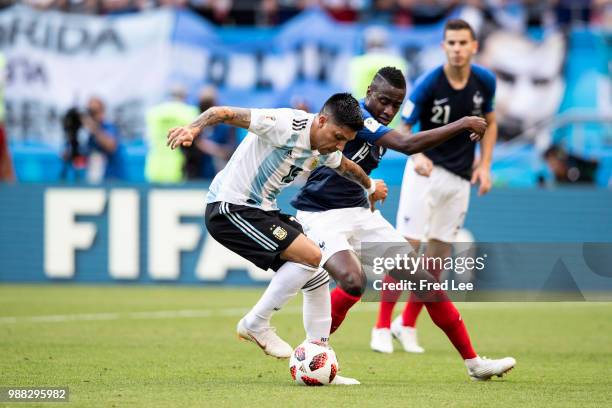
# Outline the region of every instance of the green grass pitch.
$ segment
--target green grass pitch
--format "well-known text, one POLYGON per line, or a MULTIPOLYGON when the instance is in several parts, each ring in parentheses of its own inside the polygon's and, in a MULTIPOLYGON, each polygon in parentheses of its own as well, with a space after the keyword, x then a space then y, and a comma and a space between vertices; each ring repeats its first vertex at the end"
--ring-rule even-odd
MULTIPOLYGON (((369 351, 369 337, 376 313, 376 304, 366 303, 357 305, 332 341, 344 375, 357 377, 363 385, 352 387, 300 387, 291 382, 287 361, 266 357, 254 344, 237 341, 235 326, 240 317, 256 300, 263 289, 119 286, 54 286, 0 285, 0 386, 69 386, 71 406, 132 407, 213 407, 224 406, 267 407, 409 407, 477 407, 610 406, 612 398, 612 303, 462 303, 459 307, 479 354, 491 357, 515 356, 518 366, 506 377, 482 383, 471 381, 466 374, 463 362, 443 335, 424 312, 419 321, 420 340, 427 352, 422 355, 412 355, 399 351, 389 356, 369 351)), ((273 321, 281 335, 294 345, 304 339, 299 297, 276 315, 273 321)))

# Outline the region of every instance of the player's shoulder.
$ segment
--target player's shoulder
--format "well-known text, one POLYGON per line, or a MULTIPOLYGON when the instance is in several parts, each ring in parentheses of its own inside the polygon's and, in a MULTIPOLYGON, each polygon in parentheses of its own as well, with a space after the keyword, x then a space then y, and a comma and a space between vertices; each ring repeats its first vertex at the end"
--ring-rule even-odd
POLYGON ((376 139, 387 133, 390 129, 386 126, 379 122, 367 109, 362 99, 360 104, 364 121, 364 127, 357 133, 357 137, 372 142, 372 138, 376 139))
POLYGON ((373 135, 377 135, 378 133, 387 131, 386 127, 371 116, 364 118, 364 126, 357 134, 357 136, 363 138, 367 139, 373 135))
POLYGON ((252 119, 257 123, 267 123, 278 130, 287 130, 300 131, 306 128, 310 119, 315 115, 301 110, 289 108, 273 108, 271 109, 258 109, 252 110, 252 119))
POLYGON ((472 64, 471 68, 473 73, 489 90, 494 91, 495 89, 496 76, 491 70, 483 66, 475 64, 472 64))
POLYGON ((362 98, 359 102, 362 114, 364 121, 364 127, 356 135, 361 136, 365 133, 375 133, 382 124, 379 123, 368 110, 365 104, 365 102, 362 98))
POLYGON ((271 108, 267 109, 258 109, 261 111, 265 112, 270 115, 273 115, 280 118, 285 118, 290 120, 295 119, 308 119, 314 115, 301 110, 289 108, 271 108))
POLYGON ((366 106, 365 105, 365 100, 363 99, 362 98, 359 102, 359 103, 361 110, 362 116, 364 120, 368 118, 373 118, 372 114, 368 111, 366 106))
POLYGON ((305 118, 309 118, 314 116, 314 114, 313 113, 309 113, 305 111, 297 109, 288 108, 284 108, 291 112, 290 114, 294 117, 300 119, 305 118))

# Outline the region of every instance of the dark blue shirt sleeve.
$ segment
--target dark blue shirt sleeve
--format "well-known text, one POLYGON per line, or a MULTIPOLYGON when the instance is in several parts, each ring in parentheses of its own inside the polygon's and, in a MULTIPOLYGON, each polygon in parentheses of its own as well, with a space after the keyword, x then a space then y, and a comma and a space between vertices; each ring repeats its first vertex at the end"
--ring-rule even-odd
POLYGON ((494 111, 495 107, 495 100, 496 82, 495 77, 493 77, 492 82, 492 84, 490 88, 490 92, 485 99, 485 101, 483 107, 483 112, 486 114, 494 111))
POLYGON ((485 86, 486 90, 485 98, 483 106, 483 113, 487 114, 494 111, 495 106, 496 78, 494 73, 488 69, 477 65, 473 66, 474 71, 480 78, 482 82, 485 86))

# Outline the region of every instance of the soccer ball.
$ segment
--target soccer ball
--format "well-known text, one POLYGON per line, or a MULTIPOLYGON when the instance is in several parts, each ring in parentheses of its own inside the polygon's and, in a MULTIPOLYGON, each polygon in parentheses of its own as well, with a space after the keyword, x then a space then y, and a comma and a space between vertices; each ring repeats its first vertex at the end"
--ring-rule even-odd
POLYGON ((292 378, 300 385, 315 386, 327 385, 331 383, 335 377, 338 370, 338 364, 335 352, 331 349, 323 345, 307 341, 297 346, 290 358, 289 367, 292 378))

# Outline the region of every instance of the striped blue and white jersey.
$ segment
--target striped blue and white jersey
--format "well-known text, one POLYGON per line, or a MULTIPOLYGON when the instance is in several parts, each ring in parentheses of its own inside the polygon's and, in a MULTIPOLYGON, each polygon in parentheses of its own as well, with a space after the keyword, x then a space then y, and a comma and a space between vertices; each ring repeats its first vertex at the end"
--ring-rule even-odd
POLYGON ((310 137, 310 130, 315 115, 298 110, 288 109, 251 109, 251 121, 248 134, 236 150, 224 169, 214 178, 206 199, 207 203, 222 201, 234 204, 251 206, 267 211, 278 209, 276 198, 280 192, 294 181, 298 174, 305 170, 310 171, 320 165, 335 168, 339 167, 343 153, 339 151, 323 156, 316 150, 311 150, 310 137))

